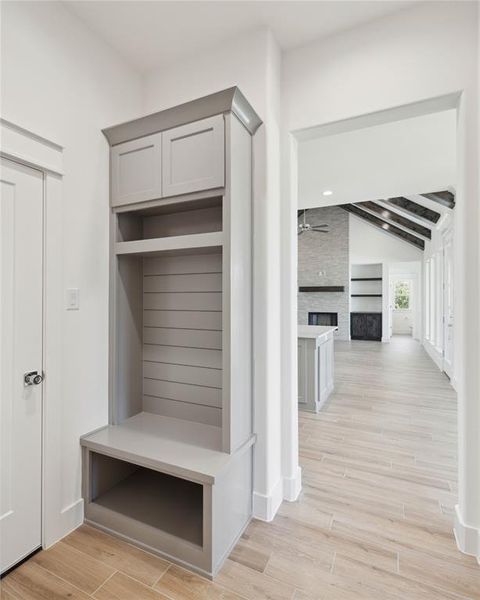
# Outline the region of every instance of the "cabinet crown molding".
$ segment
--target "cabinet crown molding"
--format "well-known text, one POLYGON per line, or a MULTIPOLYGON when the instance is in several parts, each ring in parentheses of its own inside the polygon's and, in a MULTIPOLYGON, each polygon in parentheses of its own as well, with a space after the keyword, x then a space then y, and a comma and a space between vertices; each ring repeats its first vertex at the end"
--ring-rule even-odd
POLYGON ((130 121, 109 127, 102 130, 111 146, 141 138, 148 135, 173 128, 216 115, 230 112, 234 114, 252 135, 256 132, 262 121, 240 90, 236 86, 152 114, 130 121))

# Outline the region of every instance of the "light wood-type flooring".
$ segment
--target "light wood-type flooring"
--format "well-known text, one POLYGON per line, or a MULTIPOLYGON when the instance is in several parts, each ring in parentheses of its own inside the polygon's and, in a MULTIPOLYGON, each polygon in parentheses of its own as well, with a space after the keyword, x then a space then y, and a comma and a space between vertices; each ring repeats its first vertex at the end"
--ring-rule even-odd
POLYGON ((304 488, 298 503, 284 503, 272 524, 253 521, 213 584, 212 583, 85 525, 48 550, 37 554, 2 581, 1 600, 88 600, 241 600, 429 600, 480 599, 480 568, 474 559, 458 553, 452 532, 452 512, 456 499, 456 399, 446 377, 440 373, 419 345, 409 338, 394 338, 391 344, 357 342, 336 344, 336 391, 320 415, 300 414, 300 449, 304 488))

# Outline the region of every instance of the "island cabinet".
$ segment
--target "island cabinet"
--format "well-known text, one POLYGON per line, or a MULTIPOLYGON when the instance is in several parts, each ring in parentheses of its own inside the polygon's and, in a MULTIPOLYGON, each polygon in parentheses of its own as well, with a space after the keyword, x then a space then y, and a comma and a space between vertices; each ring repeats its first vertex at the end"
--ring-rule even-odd
POLYGON ((334 331, 339 328, 333 326, 298 326, 298 404, 300 409, 312 412, 318 412, 331 394, 334 388, 334 331))
POLYGON ((252 492, 252 453, 255 440, 252 423, 252 138, 261 121, 236 87, 199 100, 105 130, 111 147, 112 166, 111 239, 109 424, 81 437, 85 521, 209 577, 217 572, 251 518, 252 492))

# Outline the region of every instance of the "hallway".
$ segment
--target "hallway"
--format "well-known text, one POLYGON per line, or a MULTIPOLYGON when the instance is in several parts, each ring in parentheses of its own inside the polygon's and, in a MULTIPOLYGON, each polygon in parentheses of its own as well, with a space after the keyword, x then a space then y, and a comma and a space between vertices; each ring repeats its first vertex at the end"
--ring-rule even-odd
POLYGON ((101 600, 451 600, 480 598, 480 570, 474 558, 458 553, 452 534, 452 510, 456 500, 456 400, 447 378, 438 371, 421 347, 410 338, 395 337, 390 344, 367 342, 336 343, 336 391, 320 415, 300 414, 300 448, 304 487, 299 503, 284 502, 273 523, 253 521, 213 583, 85 525, 48 551, 41 552, 2 581, 1 600, 35 600, 39 598, 83 600, 90 598, 101 600))

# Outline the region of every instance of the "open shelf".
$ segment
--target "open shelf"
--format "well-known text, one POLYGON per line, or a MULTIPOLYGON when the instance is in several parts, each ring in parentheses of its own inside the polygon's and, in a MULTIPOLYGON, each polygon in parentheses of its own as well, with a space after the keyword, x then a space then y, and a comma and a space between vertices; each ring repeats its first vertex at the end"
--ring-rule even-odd
POLYGON ((221 232, 223 228, 223 211, 222 198, 213 198, 206 204, 188 203, 167 207, 153 207, 139 211, 137 210, 116 215, 116 223, 115 242, 126 242, 144 240, 155 238, 165 238, 217 232, 221 232))
MULTIPOLYGON (((128 462, 201 483, 213 484, 218 474, 224 469, 231 459, 231 455, 221 451, 221 428, 214 426, 145 412, 141 412, 118 425, 111 425, 81 438, 82 445, 95 452, 108 455, 128 462)), ((246 444, 251 444, 254 440, 253 436, 246 444)))
POLYGON ((116 514, 160 530, 170 535, 199 546, 203 546, 203 485, 132 464, 104 455, 92 453, 93 503, 116 514))
POLYGON ((193 199, 191 196, 175 196, 167 198, 163 198, 142 203, 134 208, 129 204, 113 207, 113 211, 119 215, 134 215, 140 217, 147 217, 171 214, 206 208, 214 208, 222 205, 222 195, 213 195, 209 192, 202 192, 195 194, 193 199))
POLYGON ((223 236, 222 232, 205 233, 176 236, 121 242, 115 242, 115 255, 148 255, 159 254, 167 252, 172 252, 191 251, 199 249, 217 249, 223 245, 223 236))
POLYGON ((353 277, 352 276, 351 281, 382 281, 382 277, 353 277))

